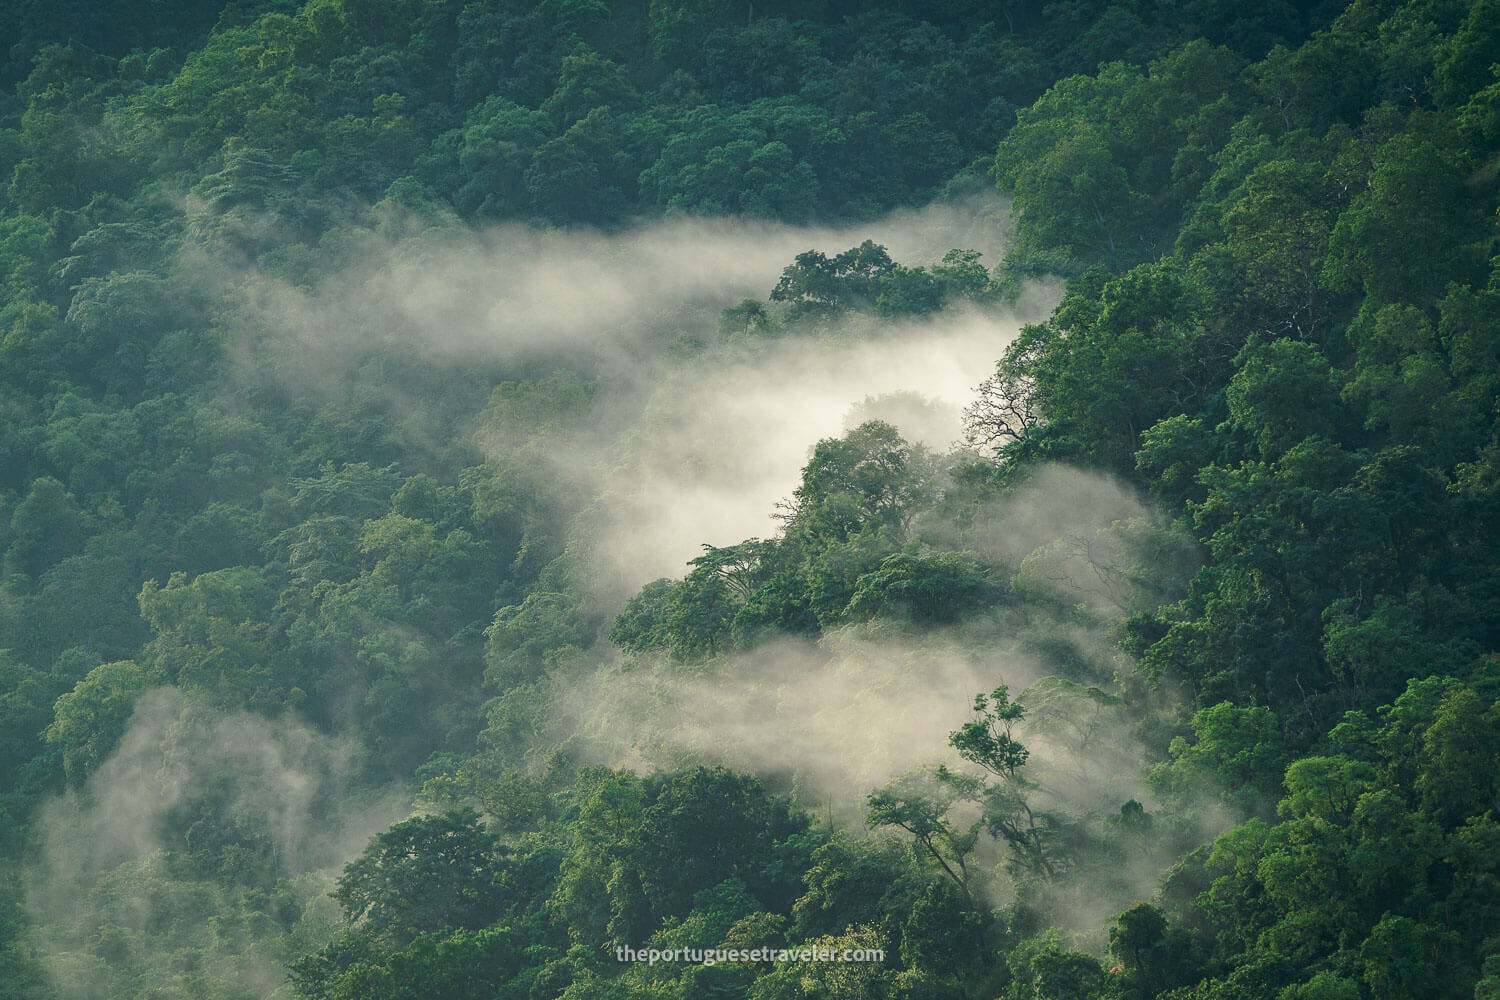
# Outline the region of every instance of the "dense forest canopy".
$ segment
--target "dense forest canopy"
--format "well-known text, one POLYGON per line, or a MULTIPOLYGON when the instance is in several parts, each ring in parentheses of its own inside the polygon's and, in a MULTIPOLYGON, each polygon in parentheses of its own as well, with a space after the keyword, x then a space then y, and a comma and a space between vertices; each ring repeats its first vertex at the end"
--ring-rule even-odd
POLYGON ((0 16, 0 565, 0 998, 428 998, 1362 1000, 1500 998, 1500 2, 810 2, 649 0, 248 0, 119 4, 17 0, 0 16), (877 962, 620 962, 623 948, 870 950, 877 962))

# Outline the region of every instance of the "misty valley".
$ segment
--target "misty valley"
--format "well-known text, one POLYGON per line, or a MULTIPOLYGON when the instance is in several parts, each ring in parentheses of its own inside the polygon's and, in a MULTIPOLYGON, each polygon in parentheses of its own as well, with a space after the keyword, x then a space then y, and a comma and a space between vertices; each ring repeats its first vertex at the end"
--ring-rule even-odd
POLYGON ((1500 8, 1494 0, 1179 2, 688 3, 671 0, 165 0, 115 7, 19 0, 0 17, 0 454, 0 1000, 1094 1000, 1498 1000, 1500 971, 1500 8))

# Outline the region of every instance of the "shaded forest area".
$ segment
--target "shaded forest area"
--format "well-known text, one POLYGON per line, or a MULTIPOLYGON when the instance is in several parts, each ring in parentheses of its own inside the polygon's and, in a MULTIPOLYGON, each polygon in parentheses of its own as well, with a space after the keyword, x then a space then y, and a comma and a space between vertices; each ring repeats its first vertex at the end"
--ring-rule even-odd
POLYGON ((1033 998, 1363 1000, 1500 998, 1500 3, 858 3, 353 0, 133 4, 130 12, 26 0, 0 17, 0 465, 0 998, 24 997, 1033 998), (1044 276, 1068 281, 1051 316, 996 340, 954 448, 920 443, 878 412, 816 445, 763 536, 703 547, 678 573, 617 594, 600 584, 610 487, 586 475, 669 423, 668 391, 718 369, 905 337, 974 315, 998 325, 1044 276), (628 253, 608 238, 727 217, 738 225, 877 234, 791 253, 756 298, 662 295, 591 339, 536 333, 521 348, 480 347, 452 332, 521 306, 503 298, 474 313, 380 287, 399 269, 483 290, 465 258, 520 268, 527 231, 587 242, 555 299, 561 312, 628 253), (999 190, 1013 214, 1003 260, 962 245, 933 260, 896 260, 879 239, 880 219, 931 203, 978 205, 999 190), (616 962, 616 947, 882 948, 883 963, 643 966, 616 962), (919 724, 937 749, 882 769, 851 747, 919 724), (766 703, 798 719, 797 742, 738 724, 766 703), (813 689, 853 707, 797 715, 813 689), (957 684, 952 716, 921 707, 957 684))

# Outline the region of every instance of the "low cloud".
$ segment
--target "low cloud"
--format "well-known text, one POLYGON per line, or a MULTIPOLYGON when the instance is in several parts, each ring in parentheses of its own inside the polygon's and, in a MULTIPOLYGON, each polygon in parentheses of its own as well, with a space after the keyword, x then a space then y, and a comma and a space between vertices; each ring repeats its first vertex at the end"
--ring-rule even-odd
POLYGON ((597 360, 629 368, 657 354, 663 336, 715 327, 719 311, 747 297, 764 298, 796 255, 811 248, 837 252, 870 238, 887 247, 894 259, 910 265, 934 263, 953 247, 980 250, 992 266, 1004 253, 1010 222, 1007 204, 996 195, 902 211, 866 224, 838 227, 799 227, 747 220, 688 218, 650 223, 618 232, 541 230, 514 224, 476 232, 449 218, 407 219, 394 238, 366 229, 323 251, 326 258, 347 262, 333 271, 303 272, 294 253, 265 268, 228 270, 200 259, 182 261, 182 269, 217 288, 230 287, 225 316, 239 332, 245 362, 254 368, 272 358, 295 362, 280 367, 279 376, 309 393, 367 349, 399 343, 434 361, 459 364, 481 360, 597 360))
POLYGON ((666 372, 644 406, 640 421, 615 438, 603 433, 604 446, 580 461, 570 448, 556 454, 572 468, 588 470, 590 492, 600 498, 590 526, 600 591, 616 595, 628 593, 656 577, 681 575, 684 563, 699 554, 701 544, 725 545, 775 531, 774 505, 792 494, 818 440, 842 435, 863 419, 888 419, 910 440, 943 453, 961 437, 961 411, 976 384, 1020 328, 1022 320, 1011 313, 954 312, 927 322, 887 327, 862 340, 790 339, 763 344, 748 358, 719 351, 666 372))
POLYGON ((816 337, 797 334, 755 343, 719 343, 719 313, 747 297, 764 299, 796 255, 814 247, 832 254, 871 238, 906 265, 933 264, 952 247, 979 249, 990 266, 1003 258, 1011 224, 1007 203, 996 194, 899 212, 855 227, 801 227, 733 219, 675 219, 617 232, 539 230, 513 225, 473 232, 450 219, 405 218, 392 237, 367 229, 325 254, 348 262, 331 272, 302 275, 291 263, 229 273, 185 260, 182 268, 215 287, 229 287, 218 319, 243 382, 273 381, 297 396, 363 405, 378 398, 404 442, 437 452, 473 428, 433 424, 431 375, 408 383, 388 364, 361 370, 373 353, 395 347, 442 372, 483 367, 498 379, 535 378, 563 368, 597 385, 588 417, 528 442, 510 426, 485 426, 476 440, 492 458, 513 458, 544 491, 594 499, 576 526, 595 562, 591 584, 601 605, 617 604, 650 578, 677 573, 705 542, 719 544, 771 532, 773 505, 791 493, 816 441, 843 433, 860 419, 889 419, 911 440, 942 451, 962 436, 961 411, 1023 324, 1044 319, 1062 294, 1059 282, 1031 282, 1008 307, 949 309, 924 322, 863 322, 816 337))
POLYGON ((342 863, 362 850, 369 837, 403 816, 407 804, 399 793, 353 795, 349 781, 356 748, 289 719, 271 720, 242 713, 225 714, 190 702, 175 688, 160 688, 142 695, 118 748, 84 785, 43 806, 35 823, 42 846, 38 860, 23 874, 27 904, 45 966, 61 996, 107 996, 142 972, 159 978, 187 957, 211 967, 212 976, 265 996, 285 984, 285 946, 316 947, 330 930, 338 908, 325 895, 342 863), (278 911, 252 935, 234 930, 256 910, 243 899, 233 871, 219 870, 239 856, 248 870, 266 864, 280 881, 278 911))
MULTIPOLYGON (((941 761, 960 766, 947 736, 969 719, 973 696, 1005 684, 1013 697, 1059 668, 1027 650, 1038 636, 1072 647, 1085 674, 1109 675, 1117 652, 1105 636, 1110 622, 1125 612, 1111 601, 1101 602, 1099 616, 1053 618, 1044 609, 1003 605, 955 627, 922 631, 879 623, 835 629, 815 642, 788 638, 714 661, 709 668, 687 668, 626 655, 563 696, 563 708, 604 757, 650 769, 700 757, 763 773, 793 775, 800 787, 857 807, 869 789, 920 763, 941 761)), ((1042 470, 1025 487, 994 503, 984 534, 948 540, 987 560, 1001 576, 1024 577, 1040 557, 1047 574, 1033 584, 1066 607, 1090 603, 1105 580, 1119 580, 1114 596, 1129 602, 1133 575, 1154 568, 1148 558, 1130 548, 1131 533, 1150 530, 1150 512, 1132 493, 1104 476, 1057 467, 1042 470), (1074 551, 1074 544, 1089 547, 1095 563, 1074 551)), ((1033 689, 1024 733, 1036 752, 1034 766, 1044 794, 1081 811, 1148 795, 1141 783, 1140 752, 1122 708, 1086 699, 1082 685, 1055 681, 1033 689)))

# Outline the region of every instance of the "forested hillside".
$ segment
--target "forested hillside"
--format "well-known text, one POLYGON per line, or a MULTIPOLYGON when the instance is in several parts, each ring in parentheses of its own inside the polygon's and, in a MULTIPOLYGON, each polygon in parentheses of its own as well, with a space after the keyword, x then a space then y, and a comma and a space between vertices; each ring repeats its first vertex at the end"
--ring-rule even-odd
POLYGON ((1500 998, 1500 2, 938 3, 371 0, 19 2, 0 16, 0 493, 0 998, 889 998, 893 1000, 1379 1000, 1500 998), (623 948, 870 950, 871 961, 626 962, 623 948))

